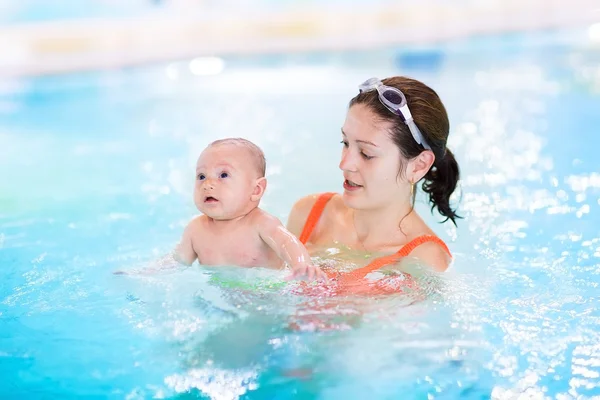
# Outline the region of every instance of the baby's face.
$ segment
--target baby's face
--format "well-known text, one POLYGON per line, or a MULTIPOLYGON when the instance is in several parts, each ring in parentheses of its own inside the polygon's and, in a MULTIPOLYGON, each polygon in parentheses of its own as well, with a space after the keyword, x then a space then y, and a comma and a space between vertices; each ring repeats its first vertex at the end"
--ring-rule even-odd
POLYGON ((251 197, 256 188, 256 184, 260 177, 252 161, 249 151, 239 146, 228 144, 223 144, 206 148, 199 157, 196 168, 196 179, 194 197, 195 204, 200 211, 211 218, 219 220, 226 220, 235 218, 249 212, 254 206, 251 197))

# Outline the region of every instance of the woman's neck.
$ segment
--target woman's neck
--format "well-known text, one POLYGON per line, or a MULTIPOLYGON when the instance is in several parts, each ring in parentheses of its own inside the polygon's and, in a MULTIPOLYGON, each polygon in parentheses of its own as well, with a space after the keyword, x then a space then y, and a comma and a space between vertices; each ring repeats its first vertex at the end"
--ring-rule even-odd
POLYGON ((378 251, 388 246, 392 246, 401 239, 406 237, 407 230, 405 228, 409 219, 411 219, 416 216, 411 205, 409 203, 399 208, 397 204, 392 207, 369 210, 363 210, 349 209, 350 217, 357 235, 357 240, 364 249, 368 251, 378 251))

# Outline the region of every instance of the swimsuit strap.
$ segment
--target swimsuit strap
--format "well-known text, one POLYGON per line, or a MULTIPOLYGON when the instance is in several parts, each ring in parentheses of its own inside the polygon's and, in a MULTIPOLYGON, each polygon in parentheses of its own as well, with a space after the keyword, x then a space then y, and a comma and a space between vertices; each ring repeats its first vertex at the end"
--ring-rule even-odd
POLYGON ((332 192, 327 192, 319 195, 308 216, 299 239, 302 244, 306 244, 320 218, 325 207, 329 201, 336 193, 332 192))
POLYGON ((414 239, 408 243, 403 246, 398 252, 398 256, 403 257, 407 256, 417 247, 422 244, 429 242, 433 242, 441 246, 446 253, 451 257, 453 257, 448 247, 443 240, 438 237, 434 235, 423 235, 414 239))
MULTIPOLYGON (((422 235, 412 240, 406 244, 397 252, 390 255, 377 258, 366 266, 346 273, 341 273, 337 271, 325 271, 330 279, 337 278, 344 282, 344 284, 354 284, 363 279, 370 273, 375 271, 385 266, 396 263, 400 259, 409 255, 414 249, 422 244, 429 242, 433 242, 439 245, 452 257, 451 253, 445 242, 435 235, 422 235)), ((301 243, 306 244, 318 222, 327 204, 336 193, 332 192, 327 192, 319 195, 312 208, 307 218, 299 239, 301 243)))
POLYGON ((396 263, 400 259, 407 256, 417 247, 422 244, 429 242, 433 242, 439 245, 451 256, 451 252, 445 243, 438 237, 434 235, 422 235, 412 240, 406 244, 396 253, 390 255, 377 258, 366 266, 346 273, 341 274, 340 278, 347 283, 365 278, 368 274, 388 265, 396 263))

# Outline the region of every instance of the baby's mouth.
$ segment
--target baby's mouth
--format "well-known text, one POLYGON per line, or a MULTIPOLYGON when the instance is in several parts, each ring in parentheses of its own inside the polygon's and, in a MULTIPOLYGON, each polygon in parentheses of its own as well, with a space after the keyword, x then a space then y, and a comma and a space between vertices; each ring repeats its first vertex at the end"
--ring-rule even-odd
POLYGON ((212 203, 217 202, 219 201, 215 198, 211 196, 206 196, 204 202, 207 203, 212 203))

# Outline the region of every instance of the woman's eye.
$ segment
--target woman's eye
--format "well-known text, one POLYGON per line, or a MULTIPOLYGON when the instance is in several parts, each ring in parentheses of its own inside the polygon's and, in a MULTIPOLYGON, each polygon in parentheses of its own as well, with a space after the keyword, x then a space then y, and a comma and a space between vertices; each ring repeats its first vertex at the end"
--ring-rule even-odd
POLYGON ((223 172, 220 174, 220 178, 226 178, 230 175, 226 172, 223 172))
POLYGON ((344 147, 348 147, 348 142, 344 140, 343 139, 340 143, 344 145, 344 147))
POLYGON ((369 160, 375 157, 371 156, 370 156, 366 154, 363 152, 360 153, 363 158, 367 160, 369 160))
POLYGON ((198 180, 203 180, 205 179, 205 175, 203 174, 199 174, 197 177, 198 180))

